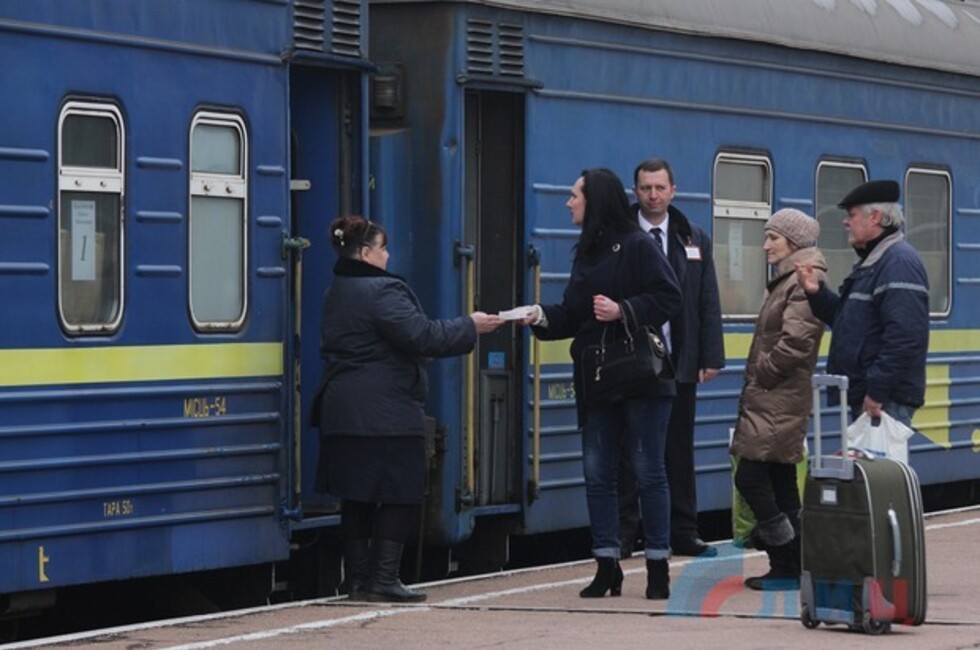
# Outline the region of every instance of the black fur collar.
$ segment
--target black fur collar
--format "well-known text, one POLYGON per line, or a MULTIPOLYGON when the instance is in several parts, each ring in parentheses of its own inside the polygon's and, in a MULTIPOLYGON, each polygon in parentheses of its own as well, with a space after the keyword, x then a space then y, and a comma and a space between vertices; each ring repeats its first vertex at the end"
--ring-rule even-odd
POLYGON ((339 277, 388 277, 398 279, 404 281, 404 278, 386 271, 361 260, 357 259, 341 257, 337 261, 334 267, 334 274, 339 277))

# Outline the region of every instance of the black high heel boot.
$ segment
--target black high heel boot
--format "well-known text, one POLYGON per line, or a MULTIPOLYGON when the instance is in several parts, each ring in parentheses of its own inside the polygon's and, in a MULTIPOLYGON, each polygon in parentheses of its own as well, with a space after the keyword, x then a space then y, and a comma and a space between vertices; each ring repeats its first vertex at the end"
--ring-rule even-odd
POLYGON ((669 598, 669 568, 667 559, 654 560, 646 559, 647 575, 646 599, 661 600, 669 598))
POLYGON ((611 596, 620 596, 623 579, 623 572, 617 559, 605 557, 597 557, 597 572, 592 582, 579 593, 581 598, 599 598, 605 596, 607 590, 611 596))

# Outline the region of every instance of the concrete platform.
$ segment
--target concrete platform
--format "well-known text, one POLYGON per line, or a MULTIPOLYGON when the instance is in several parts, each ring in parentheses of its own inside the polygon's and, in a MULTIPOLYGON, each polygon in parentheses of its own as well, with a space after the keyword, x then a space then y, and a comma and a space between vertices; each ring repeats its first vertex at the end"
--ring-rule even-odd
POLYGON ((172 620, 2 646, 0 648, 96 648, 100 650, 240 648, 312 649, 325 647, 414 649, 503 647, 513 649, 641 648, 654 646, 673 649, 744 648, 867 648, 873 644, 894 649, 980 648, 980 506, 927 516, 928 617, 921 627, 894 626, 886 637, 871 637, 836 626, 806 630, 799 621, 798 592, 754 592, 743 587, 742 578, 764 572, 767 565, 763 553, 742 551, 727 543, 719 543, 719 557, 710 559, 678 559, 671 562, 672 592, 669 601, 648 601, 644 598, 645 570, 641 556, 624 561, 626 577, 622 597, 583 600, 576 594, 591 579, 595 565, 590 561, 422 585, 429 601, 415 606, 382 606, 327 599, 222 614, 172 620))

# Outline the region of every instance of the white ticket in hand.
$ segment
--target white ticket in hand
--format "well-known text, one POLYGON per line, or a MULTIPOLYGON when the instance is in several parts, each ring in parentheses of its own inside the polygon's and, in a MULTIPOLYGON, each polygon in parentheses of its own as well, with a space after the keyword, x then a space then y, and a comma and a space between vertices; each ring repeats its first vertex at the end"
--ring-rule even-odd
POLYGON ((498 312, 498 317, 504 320, 520 320, 534 313, 534 305, 526 305, 524 306, 516 307, 512 309, 498 312))

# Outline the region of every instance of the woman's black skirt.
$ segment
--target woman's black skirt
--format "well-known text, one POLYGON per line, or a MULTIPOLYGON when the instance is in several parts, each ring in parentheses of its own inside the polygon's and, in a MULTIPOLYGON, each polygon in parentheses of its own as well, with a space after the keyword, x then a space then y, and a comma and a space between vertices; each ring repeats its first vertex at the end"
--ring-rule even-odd
POLYGON ((316 483, 317 492, 330 494, 343 499, 368 503, 421 504, 424 496, 426 473, 425 442, 422 436, 342 436, 332 435, 319 438, 321 444, 316 483))

